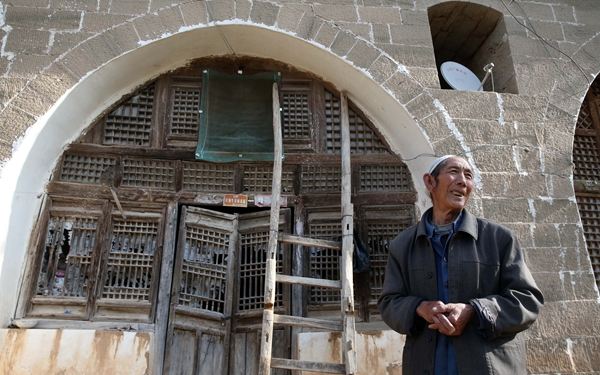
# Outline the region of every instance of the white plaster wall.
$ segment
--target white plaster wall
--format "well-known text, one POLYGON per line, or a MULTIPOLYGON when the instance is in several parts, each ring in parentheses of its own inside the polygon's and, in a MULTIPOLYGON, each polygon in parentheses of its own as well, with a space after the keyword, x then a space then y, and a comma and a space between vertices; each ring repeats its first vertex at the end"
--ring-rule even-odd
POLYGON ((141 375, 150 374, 152 333, 110 331, 72 330, 0 329, 0 373, 14 375, 49 374, 99 374, 122 375, 141 375))
MULTIPOLYGON (((5 165, 0 178, 0 194, 3 198, 2 210, 0 210, 0 283, 3 291, 0 297, 0 326, 6 326, 14 314, 27 246, 40 204, 43 189, 58 158, 66 145, 73 141, 105 108, 135 88, 162 73, 184 65, 190 60, 206 56, 227 54, 228 51, 215 27, 203 27, 181 32, 144 45, 111 61, 87 76, 61 98, 44 117, 40 118, 29 130, 11 160, 5 165)), ((314 73, 335 84, 338 89, 347 91, 349 96, 371 119, 388 141, 392 149, 406 159, 432 150, 431 145, 405 108, 366 73, 321 47, 290 35, 272 29, 244 24, 232 24, 220 26, 236 53, 278 60, 314 73)), ((422 209, 428 203, 420 177, 430 161, 427 157, 407 162, 420 195, 419 204, 422 209)))

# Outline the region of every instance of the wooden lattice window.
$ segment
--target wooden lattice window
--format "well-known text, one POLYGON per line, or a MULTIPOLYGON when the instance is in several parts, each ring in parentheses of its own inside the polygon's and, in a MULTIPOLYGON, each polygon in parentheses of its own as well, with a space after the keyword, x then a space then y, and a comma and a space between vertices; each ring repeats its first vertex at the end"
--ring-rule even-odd
POLYGON ((578 207, 583 226, 587 248, 592 265, 597 285, 600 287, 600 147, 600 78, 596 78, 582 103, 577 121, 574 138, 573 151, 573 159, 575 167, 573 173, 573 180, 578 207))
POLYGON ((175 165, 175 161, 165 160, 131 159, 126 157, 123 161, 123 173, 122 186, 141 187, 149 187, 163 189, 174 189, 175 165))
POLYGON ((198 135, 201 92, 201 84, 198 82, 191 82, 186 84, 181 83, 171 88, 170 133, 168 138, 175 139, 197 139, 198 135))
POLYGON ((316 165, 302 165, 301 175, 302 193, 333 193, 341 191, 341 167, 338 165, 334 166, 316 165))
POLYGON ((183 189, 193 191, 222 192, 234 192, 234 180, 235 166, 231 164, 223 164, 196 162, 189 162, 183 162, 183 189))
POLYGON ((284 92, 282 95, 283 99, 282 106, 282 135, 284 140, 310 140, 310 118, 309 99, 308 92, 284 92))
MULTIPOLYGON (((243 187, 244 192, 265 193, 270 193, 272 188, 273 169, 272 165, 243 165, 244 174, 243 187)), ((294 169, 290 166, 284 166, 282 171, 281 188, 283 193, 293 193, 294 189, 294 169)))
POLYGON ((154 95, 154 84, 151 84, 138 94, 134 96, 109 114, 106 118, 104 144, 112 144, 136 146, 149 146, 152 122, 154 95))
POLYGON ((68 154, 64 156, 61 171, 60 179, 65 181, 89 183, 100 183, 102 179, 102 173, 115 165, 117 159, 113 158, 70 155, 68 154))
POLYGON ((413 188, 408 169, 405 165, 360 165, 360 191, 366 192, 369 191, 409 191, 413 188))

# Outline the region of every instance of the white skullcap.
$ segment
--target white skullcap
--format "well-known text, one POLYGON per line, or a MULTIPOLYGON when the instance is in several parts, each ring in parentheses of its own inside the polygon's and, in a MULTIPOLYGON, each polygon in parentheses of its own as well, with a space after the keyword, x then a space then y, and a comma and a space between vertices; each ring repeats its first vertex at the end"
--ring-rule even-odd
POLYGON ((430 174, 434 171, 436 167, 444 161, 456 155, 445 155, 435 159, 429 166, 426 173, 430 174))

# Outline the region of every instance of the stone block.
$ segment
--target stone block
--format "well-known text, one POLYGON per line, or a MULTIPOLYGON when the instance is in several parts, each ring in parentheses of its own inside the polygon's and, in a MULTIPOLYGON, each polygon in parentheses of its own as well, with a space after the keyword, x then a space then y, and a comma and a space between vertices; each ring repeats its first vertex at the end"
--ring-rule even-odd
POLYGON ((600 335, 600 319, 590 319, 590 317, 598 317, 600 313, 600 307, 595 299, 585 301, 574 301, 552 302, 546 303, 543 308, 539 318, 539 324, 542 335, 546 338, 580 338, 600 335))
POLYGON ((386 56, 381 55, 372 63, 368 70, 371 75, 375 81, 381 85, 391 77, 396 72, 397 68, 397 64, 386 56))
POLYGON ((234 18, 235 12, 235 4, 233 0, 209 0, 211 1, 206 1, 209 19, 208 17, 208 22, 222 21, 234 18))
POLYGON ((24 78, 18 78, 0 77, 0 102, 5 105, 12 99, 24 88, 28 81, 28 79, 24 78))
POLYGON ((30 78, 32 79, 38 75, 40 71, 41 71, 48 66, 55 60, 55 56, 46 55, 18 54, 11 61, 10 69, 7 73, 7 76, 12 77, 30 78))
POLYGON ((529 267, 532 272, 550 272, 558 274, 578 266, 572 257, 567 253, 575 251, 572 249, 562 248, 557 245, 555 247, 539 248, 531 247, 533 248, 527 248, 527 262, 529 267))
POLYGON ((97 67, 101 66, 114 58, 121 55, 122 51, 120 50, 119 46, 112 42, 112 40, 105 35, 102 34, 92 38, 81 44, 81 48, 87 53, 87 55, 95 61, 97 67))
POLYGON ((559 224, 570 223, 579 223, 579 215, 576 204, 570 200, 566 199, 554 199, 552 200, 536 200, 533 204, 533 208, 535 211, 535 218, 537 223, 555 223, 559 224))
POLYGON ((85 52, 83 48, 77 47, 65 55, 60 61, 72 74, 78 78, 82 78, 90 72, 98 68, 97 63, 85 52))
POLYGON ((527 355, 528 373, 538 374, 559 373, 572 373, 574 370, 566 340, 564 339, 531 339, 526 341, 527 355))
POLYGON ((600 372, 600 356, 596 355, 600 352, 600 338, 596 337, 588 337, 583 341, 587 350, 588 356, 590 360, 591 369, 596 372, 600 372))
MULTIPOLYGON (((344 5, 354 5, 356 1, 352 0, 304 0, 303 3, 310 4, 325 4, 344 5)), ((291 0, 294 2, 298 2, 298 0, 291 0)))
POLYGON ((138 47, 139 40, 138 35, 133 24, 127 23, 107 31, 105 34, 107 39, 112 43, 116 45, 123 53, 130 51, 138 47))
POLYGON ((568 134, 562 132, 556 129, 554 129, 550 126, 546 125, 546 127, 543 132, 543 136, 544 146, 545 152, 551 153, 556 152, 560 152, 568 154, 572 154, 573 138, 572 133, 568 134))
POLYGON ((84 13, 83 21, 82 26, 82 31, 98 33, 106 30, 116 25, 126 22, 129 17, 126 15, 119 15, 103 13, 84 13))
MULTIPOLYGON (((530 28, 535 31, 535 35, 531 30, 530 33, 530 37, 536 39, 542 38, 547 41, 564 41, 565 39, 562 26, 559 22, 543 22, 532 20, 530 23, 530 28)), ((512 43, 511 45, 511 51, 512 49, 512 43)))
POLYGON ((499 95, 502 103, 504 122, 521 122, 534 123, 544 121, 547 104, 547 98, 543 98, 538 96, 529 96, 509 94, 500 93, 499 95))
POLYGON ((483 209, 486 218, 496 221, 503 224, 506 223, 532 223, 534 219, 530 211, 529 202, 527 199, 514 199, 492 198, 482 198, 483 209))
POLYGON ((590 271, 573 271, 564 273, 566 299, 571 300, 586 300, 597 299, 598 295, 598 290, 596 286, 596 281, 590 266, 590 271))
POLYGON ((596 24, 598 21, 598 11, 597 2, 591 1, 587 1, 585 2, 578 2, 574 8, 576 22, 583 24, 592 25, 596 24))
POLYGON ((359 39, 349 52, 346 58, 356 66, 367 70, 380 55, 380 51, 374 48, 370 45, 359 39))
POLYGON ((575 244, 583 244, 584 240, 584 233, 582 228, 579 223, 566 223, 564 224, 558 224, 559 242, 562 246, 569 246, 575 244))
POLYGON ((160 24, 162 25, 163 33, 169 33, 173 34, 177 32, 181 27, 185 26, 184 20, 179 8, 168 8, 158 11, 158 15, 160 19, 160 24))
POLYGON ((10 5, 14 6, 23 7, 28 7, 35 8, 33 7, 42 8, 48 8, 50 4, 50 0, 14 0, 10 2, 10 5))
MULTIPOLYGON (((507 139, 510 135, 512 127, 506 126, 502 126, 495 120, 460 118, 451 119, 458 131, 468 143, 496 145, 501 144, 507 144, 507 139)), ((486 152, 485 148, 475 152, 486 152)))
POLYGON ((5 20, 5 24, 9 25, 15 29, 19 28, 41 30, 51 30, 55 31, 78 30, 82 17, 82 11, 68 11, 49 9, 18 7, 7 7, 4 16, 5 20))
MULTIPOLYGON (((439 112, 431 96, 425 93, 421 93, 416 95, 408 101, 405 105, 406 108, 409 113, 416 121, 420 122, 421 120, 439 112)), ((443 153, 438 155, 444 155, 443 153)))
POLYGON ((385 82, 384 87, 390 91, 394 96, 401 104, 405 104, 409 102, 419 95, 424 91, 422 86, 411 77, 404 72, 398 71, 385 82))
POLYGON ((11 158, 12 154, 12 142, 9 142, 2 139, 0 139, 0 159, 1 161, 5 161, 11 158))
POLYGON ((338 34, 340 30, 329 23, 323 22, 314 39, 315 41, 320 44, 327 48, 331 47, 338 34))
POLYGON ((370 24, 366 23, 341 22, 340 22, 334 22, 341 29, 349 32, 354 35, 367 41, 371 41, 372 37, 372 29, 370 24))
POLYGON ((401 11, 401 17, 403 26, 404 25, 427 26, 429 25, 429 20, 428 16, 427 9, 420 9, 414 10, 409 8, 409 9, 403 7, 401 11))
MULTIPOLYGON (((563 29, 564 35, 564 41, 567 42, 574 44, 572 45, 580 46, 590 40, 590 34, 594 34, 593 33, 594 26, 589 25, 573 24, 565 24, 567 23, 561 25, 563 29)), ((569 57, 573 55, 567 52, 561 49, 562 52, 567 53, 569 57)), ((563 54, 562 59, 566 58, 563 54)))
POLYGON ((490 173, 482 172, 483 186, 483 195, 486 197, 519 198, 535 199, 539 197, 548 195, 544 177, 541 173, 519 174, 496 173, 494 172, 490 173))
POLYGON ((407 67, 435 68, 435 59, 434 52, 432 47, 418 46, 403 46, 392 44, 376 44, 376 46, 380 48, 387 53, 388 53, 391 58, 407 67))
POLYGON ((496 145, 485 145, 485 146, 482 152, 477 151, 476 158, 476 166, 479 171, 484 172, 507 172, 509 175, 513 173, 517 172, 517 161, 515 158, 514 151, 512 146, 496 145))
POLYGON ((430 140, 435 141, 451 136, 452 134, 446 123, 445 116, 441 112, 437 111, 425 117, 417 122, 430 140))
POLYGON ((331 51, 337 55, 342 57, 347 55, 350 50, 356 43, 356 39, 353 35, 349 33, 344 31, 340 31, 337 35, 334 41, 331 46, 331 51))
POLYGON ((373 38, 372 42, 379 43, 391 43, 391 37, 390 33, 389 26, 388 24, 382 24, 374 23, 376 24, 372 24, 373 38))
POLYGON ((162 9, 173 8, 177 9, 179 5, 180 5, 187 2, 189 0, 152 0, 150 4, 150 8, 149 10, 150 12, 154 12, 162 9))
POLYGON ((251 20, 256 23, 265 25, 270 26, 274 25, 277 19, 280 7, 272 3, 256 1, 254 1, 252 6, 251 15, 251 20))
POLYGON ((409 71, 410 75, 425 88, 440 89, 440 84, 438 72, 436 68, 427 68, 411 67, 409 71))
POLYGON ((277 27, 281 29, 289 31, 296 32, 301 19, 307 13, 311 14, 311 7, 304 5, 297 5, 289 5, 282 7, 278 14, 277 27))
POLYGON ((235 7, 236 19, 240 19, 245 21, 250 19, 250 13, 252 9, 252 2, 249 0, 236 0, 235 7))
POLYGON ((362 7, 358 7, 359 21, 363 22, 376 23, 398 24, 402 22, 401 21, 400 10, 396 7, 372 6, 366 6, 362 7))
POLYGON ((68 0, 54 0, 47 4, 43 7, 48 7, 51 9, 55 9, 75 11, 78 10, 88 12, 95 12, 97 9, 97 3, 92 1, 68 0))
POLYGON ((575 9, 572 5, 562 4, 553 4, 552 7, 555 18, 556 21, 565 23, 569 23, 576 22, 575 17, 575 9))
POLYGON ((402 25, 394 24, 389 26, 392 40, 392 43, 400 45, 421 46, 433 47, 429 25, 402 25))
POLYGON ((572 172, 574 167, 571 161, 571 153, 552 152, 548 152, 544 154, 544 172, 550 174, 568 178, 572 177, 572 172))
POLYGON ((517 4, 508 4, 508 8, 515 14, 519 16, 526 15, 528 19, 533 20, 554 21, 555 19, 553 10, 551 5, 543 4, 539 2, 520 2, 517 4))
POLYGON ((43 54, 48 53, 51 33, 49 31, 25 29, 13 29, 8 35, 5 42, 3 51, 8 52, 30 54, 43 54))
POLYGON ((314 6, 315 16, 323 18, 327 20, 338 21, 357 22, 358 20, 357 8, 353 5, 339 5, 338 6, 339 2, 335 0, 334 4, 315 4, 314 6))
POLYGON ((11 150, 13 142, 25 133, 26 129, 35 123, 36 119, 31 115, 13 106, 8 106, 0 115, 0 139, 11 145, 11 150))
MULTIPOLYGON (((465 151, 464 147, 456 137, 450 136, 433 143, 436 155, 457 154, 465 151)), ((473 213, 475 211, 471 210, 473 213)))
POLYGON ((303 39, 307 39, 309 40, 315 38, 321 28, 326 22, 314 16, 310 13, 305 13, 301 20, 296 32, 297 36, 303 39))
POLYGON ((44 115, 54 104, 70 87, 65 85, 71 81, 60 81, 51 75, 50 76, 40 75, 37 79, 33 80, 18 96, 11 104, 17 108, 19 108, 26 112, 38 117, 44 115))
POLYGON ((434 97, 439 100, 446 110, 451 118, 456 118, 479 119, 492 120, 500 120, 500 110, 498 98, 495 93, 469 91, 451 90, 432 90, 431 92, 434 97))
POLYGON ((536 224, 533 229, 533 233, 535 245, 536 248, 540 248, 555 247, 560 244, 559 239, 558 226, 554 224, 536 224))
POLYGON ((565 288, 564 281, 559 274, 555 272, 540 272, 538 273, 532 273, 537 285, 543 293, 545 303, 554 302, 565 301, 565 288))
POLYGON ((111 1, 110 6, 110 13, 119 14, 138 15, 147 13, 150 6, 150 0, 120 0, 118 1, 111 1))
POLYGON ((548 188, 548 196, 555 198, 571 198, 574 196, 573 183, 569 177, 552 175, 546 175, 546 185, 548 188))
POLYGON ((503 225, 511 230, 517 237, 522 248, 527 249, 533 247, 533 236, 532 229, 533 225, 529 223, 507 223, 503 225))
POLYGON ((138 18, 133 21, 133 24, 139 36, 140 40, 144 41, 160 39, 164 31, 162 26, 161 21, 159 16, 155 14, 149 14, 145 16, 138 18))
POLYGON ((206 2, 202 1, 196 1, 198 2, 193 2, 182 4, 180 8, 182 14, 185 22, 186 26, 193 26, 207 23, 208 15, 207 11, 206 2))

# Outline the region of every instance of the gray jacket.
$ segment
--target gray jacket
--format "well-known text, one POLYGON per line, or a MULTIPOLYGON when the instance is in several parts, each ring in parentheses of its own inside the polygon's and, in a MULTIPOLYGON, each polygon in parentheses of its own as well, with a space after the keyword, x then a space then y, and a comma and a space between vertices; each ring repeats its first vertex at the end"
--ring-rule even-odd
MULTIPOLYGON (((460 336, 453 337, 455 351, 459 374, 464 375, 498 374, 515 375, 526 374, 525 344, 521 332, 529 327, 536 319, 543 303, 543 297, 525 263, 518 240, 510 230, 489 220, 478 218, 464 210, 461 226, 451 238, 448 257, 450 303, 470 303, 478 311, 460 336)), ((403 356, 403 374, 433 374, 436 335, 436 331, 429 329, 425 320, 416 315, 416 308, 421 300, 437 301, 438 297, 434 251, 426 233, 424 220, 400 234, 390 243, 388 260, 383 288, 378 304, 383 320, 395 331, 407 335, 403 356)), ((429 215, 430 209, 423 216, 429 215)))

